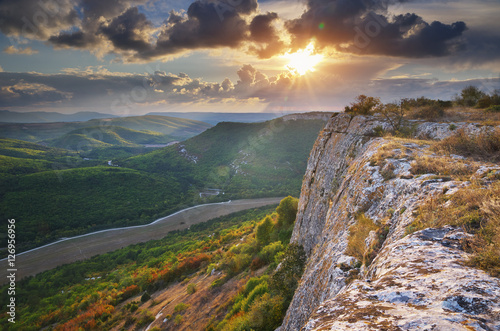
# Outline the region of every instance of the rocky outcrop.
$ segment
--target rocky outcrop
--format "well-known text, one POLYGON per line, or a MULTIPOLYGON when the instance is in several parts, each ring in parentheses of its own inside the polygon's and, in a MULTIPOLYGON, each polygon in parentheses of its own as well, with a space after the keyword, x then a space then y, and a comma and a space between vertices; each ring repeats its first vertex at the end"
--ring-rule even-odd
MULTIPOLYGON (((405 229, 415 220, 414 213, 423 200, 446 190, 449 195, 470 183, 437 178, 431 174, 414 176, 410 172, 413 157, 429 152, 426 140, 417 141, 403 140, 395 144, 393 139, 377 138, 374 133, 391 128, 382 118, 358 116, 353 118, 346 114, 339 114, 331 119, 319 136, 311 153, 303 183, 292 241, 303 245, 308 257, 308 263, 292 302, 280 330, 481 330, 500 329, 500 281, 481 271, 463 265, 467 255, 458 243, 466 234, 454 228, 428 229, 405 237, 405 229), (388 227, 388 233, 379 253, 368 268, 362 267, 359 279, 352 281, 351 269, 356 260, 346 254, 350 229, 361 212, 376 223, 388 227), (382 164, 372 161, 384 151, 390 151, 382 164)), ((446 137, 461 128, 474 134, 491 128, 482 128, 465 123, 443 124, 416 122, 415 136, 438 139, 446 137)), ((484 164, 476 175, 480 177, 496 167, 484 164)), ((373 239, 373 232, 367 239, 367 247, 373 239)))

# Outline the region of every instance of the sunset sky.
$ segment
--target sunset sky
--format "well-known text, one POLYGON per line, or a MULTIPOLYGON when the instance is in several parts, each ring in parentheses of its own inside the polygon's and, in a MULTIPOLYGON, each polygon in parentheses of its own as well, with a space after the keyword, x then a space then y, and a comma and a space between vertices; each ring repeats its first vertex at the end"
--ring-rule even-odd
POLYGON ((360 94, 380 96, 386 103, 405 97, 425 96, 449 100, 466 85, 475 85, 489 94, 500 87, 500 0, 308 0, 304 1, 210 0, 0 0, 0 109, 15 111, 55 111, 66 113, 93 111, 123 115, 144 114, 153 111, 227 111, 234 112, 339 110, 360 94))

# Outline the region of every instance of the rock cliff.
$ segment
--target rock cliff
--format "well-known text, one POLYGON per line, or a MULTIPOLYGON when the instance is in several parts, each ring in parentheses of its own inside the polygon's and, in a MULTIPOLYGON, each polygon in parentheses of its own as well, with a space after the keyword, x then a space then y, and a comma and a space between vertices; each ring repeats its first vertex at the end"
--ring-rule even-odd
MULTIPOLYGON (((431 173, 414 175, 412 171, 415 157, 425 155, 432 158, 436 155, 429 150, 430 141, 376 137, 376 133, 391 127, 381 118, 357 116, 353 118, 346 113, 332 117, 318 138, 311 152, 306 173, 304 177, 292 242, 302 244, 308 256, 307 265, 280 331, 289 330, 500 330, 500 280, 466 264, 468 255, 461 246, 470 235, 455 227, 428 228, 408 235, 407 228, 415 219, 419 206, 429 197, 445 194, 450 196, 475 180, 486 180, 487 174, 500 171, 498 165, 466 161, 473 175, 463 180, 438 177, 431 173), (386 229, 373 260, 359 268, 361 262, 348 253, 350 228, 358 222, 360 214, 373 222, 374 227, 386 229)), ((415 122, 413 126, 414 138, 442 139, 461 128, 469 135, 492 129, 462 122, 456 124, 415 122)), ((365 240, 367 250, 377 239, 378 232, 371 230, 365 240)), ((452 155, 448 157, 451 165, 462 157, 452 155)))

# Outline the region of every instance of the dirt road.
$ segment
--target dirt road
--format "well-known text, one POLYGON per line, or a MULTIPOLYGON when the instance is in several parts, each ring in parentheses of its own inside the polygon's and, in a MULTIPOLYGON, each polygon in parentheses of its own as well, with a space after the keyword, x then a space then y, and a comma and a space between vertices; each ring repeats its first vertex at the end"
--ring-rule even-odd
MULTIPOLYGON (((188 208, 157 220, 152 223, 144 225, 113 229, 99 231, 79 236, 65 239, 21 253, 16 255, 16 279, 19 280, 26 276, 35 275, 43 271, 51 269, 61 265, 89 258, 96 255, 116 250, 129 245, 164 237, 168 232, 187 228, 194 224, 204 222, 217 217, 244 210, 278 203, 283 198, 264 198, 262 199, 249 199, 201 205, 188 208)), ((7 282, 8 269, 6 259, 2 259, 0 264, 2 268, 0 272, 0 285, 7 282)))

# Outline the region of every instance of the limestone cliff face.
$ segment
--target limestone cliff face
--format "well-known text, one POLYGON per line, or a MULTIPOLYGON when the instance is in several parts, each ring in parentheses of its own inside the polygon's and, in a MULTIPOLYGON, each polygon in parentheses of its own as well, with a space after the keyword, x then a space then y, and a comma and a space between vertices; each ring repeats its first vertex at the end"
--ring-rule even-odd
MULTIPOLYGON (((449 195, 470 182, 444 181, 430 175, 412 176, 412 156, 424 153, 428 147, 424 141, 403 141, 395 146, 390 139, 374 137, 374 129, 389 129, 389 125, 381 118, 357 116, 353 118, 346 114, 339 114, 331 119, 319 136, 311 152, 306 173, 303 181, 298 213, 292 241, 303 245, 308 256, 308 263, 280 330, 500 330, 500 282, 482 271, 463 265, 467 255, 461 248, 459 241, 468 235, 455 228, 429 229, 405 236, 405 228, 414 221, 414 211, 428 197, 446 190, 449 195), (385 221, 390 230, 380 252, 368 268, 362 267, 360 278, 348 284, 349 270, 342 266, 351 266, 357 261, 346 253, 350 226, 356 223, 356 216, 361 212, 377 223, 385 221), (391 157, 386 159, 383 165, 374 165, 372 161, 376 154, 392 148, 391 157), (391 176, 386 176, 387 170, 391 172, 391 176)), ((452 128, 449 124, 427 123, 416 123, 415 136, 440 139, 449 135, 456 126, 472 134, 489 128, 479 128, 472 124, 458 123, 452 128)), ((482 165, 474 176, 480 179, 488 172, 499 167, 482 165)))

